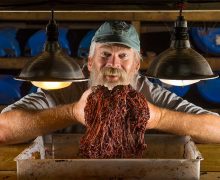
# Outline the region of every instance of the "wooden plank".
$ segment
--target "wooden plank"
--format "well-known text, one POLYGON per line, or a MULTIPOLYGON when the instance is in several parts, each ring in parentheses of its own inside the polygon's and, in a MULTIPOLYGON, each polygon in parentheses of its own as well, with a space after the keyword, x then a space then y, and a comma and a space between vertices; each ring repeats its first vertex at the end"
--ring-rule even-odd
MULTIPOLYGON (((134 20, 145 21, 153 21, 166 22, 170 21, 172 22, 176 20, 176 16, 177 17, 179 12, 177 11, 147 11, 149 12, 141 13, 143 12, 138 12, 134 13, 135 17, 134 16, 134 20)), ((214 22, 214 21, 218 22, 220 18, 220 11, 218 10, 202 10, 204 11, 198 10, 184 10, 183 13, 184 16, 187 21, 197 21, 195 22, 201 21, 206 22, 204 21, 210 22, 214 22)))
POLYGON ((219 180, 220 178, 220 172, 201 172, 200 175, 200 180, 217 180, 218 179, 219 180))
POLYGON ((197 144, 197 146, 199 150, 204 158, 203 162, 202 160, 201 163, 201 171, 220 171, 220 144, 197 144))
MULTIPOLYGON (((27 57, 15 58, 6 58, 0 57, 0 69, 22 69, 24 66, 31 58, 27 57)), ((206 59, 210 65, 212 69, 212 70, 216 71, 220 70, 220 58, 218 57, 211 57, 207 58, 206 59)), ((153 52, 151 53, 150 53, 148 57, 144 57, 143 60, 142 62, 141 60, 141 68, 142 70, 147 69, 152 60, 155 58, 155 54, 153 52)), ((81 62, 81 59, 77 58, 74 58, 72 59, 79 63, 81 62)))
POLYGON ((4 180, 8 179, 6 180, 16 180, 17 178, 17 172, 15 171, 0 171, 0 179, 4 180))
POLYGON ((26 148, 27 148, 29 144, 20 144, 18 145, 14 145, 0 146, 0 171, 16 171, 16 162, 14 160, 15 157, 19 154, 26 148))
POLYGON ((206 59, 208 62, 213 71, 219 71, 220 69, 220 58, 216 57, 211 57, 213 58, 206 58, 206 59))
MULTIPOLYGON (((220 58, 218 57, 207 57, 206 59, 208 62, 210 66, 213 71, 219 71, 220 69, 220 58)), ((148 68, 150 63, 153 61, 156 56, 152 54, 152 57, 151 55, 147 57, 144 57, 143 61, 141 63, 141 69, 143 70, 148 68)))
MULTIPOLYGON (((116 20, 139 21, 160 21, 158 22, 164 21, 168 22, 169 21, 175 21, 178 14, 178 10, 101 10, 97 11, 79 10, 67 11, 55 11, 55 19, 58 21, 95 21, 116 20)), ((0 11, 0 20, 5 21, 36 21, 47 20, 51 17, 51 12, 46 10, 47 11, 0 11)), ((213 21, 219 22, 220 16, 220 10, 184 10, 183 15, 185 16, 186 20, 190 21, 215 22, 213 21)))
MULTIPOLYGON (((10 58, 6 57, 0 57, 0 69, 18 69, 18 70, 23 68, 25 65, 27 63, 35 57, 22 57, 14 58, 8 57, 10 58)), ((81 59, 77 58, 74 58, 72 59, 79 63, 81 62, 81 59)))
POLYGON ((139 21, 132 21, 132 23, 136 30, 139 35, 140 38, 141 25, 141 22, 139 21))
MULTIPOLYGON (((124 20, 128 20, 128 21, 133 19, 134 15, 132 12, 114 11, 97 11, 99 12, 93 11, 56 11, 54 15, 56 20, 59 21, 77 21, 75 20, 84 21, 96 21, 115 20, 120 20, 118 19, 124 20)), ((4 11, 0 11, 0 20, 4 20, 9 21, 9 20, 18 21, 16 20, 23 21, 28 21, 32 20, 33 21, 47 20, 51 17, 51 12, 49 11, 16 11, 18 12, 10 11, 12 12, 4 11)))
POLYGON ((22 69, 26 63, 31 59, 27 57, 23 58, 0 58, 0 69, 22 69))

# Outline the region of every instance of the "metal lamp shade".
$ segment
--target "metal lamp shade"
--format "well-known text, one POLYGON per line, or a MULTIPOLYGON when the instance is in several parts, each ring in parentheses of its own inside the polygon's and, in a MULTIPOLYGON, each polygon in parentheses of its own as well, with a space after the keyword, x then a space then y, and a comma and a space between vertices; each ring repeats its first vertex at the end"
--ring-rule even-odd
POLYGON ((193 83, 197 82, 201 80, 206 80, 215 78, 219 77, 212 72, 211 68, 205 58, 191 48, 189 38, 187 26, 187 22, 181 14, 177 19, 175 25, 171 43, 170 48, 169 48, 157 56, 150 65, 146 74, 146 76, 163 80, 163 81, 168 80, 167 82, 170 80, 190 81, 193 83))
POLYGON ((49 89, 54 89, 61 88, 69 86, 73 82, 89 80, 85 78, 79 65, 71 58, 63 52, 58 43, 58 27, 54 19, 54 11, 52 10, 52 16, 50 21, 46 28, 47 40, 45 44, 44 51, 38 56, 36 58, 25 65, 17 79, 20 80, 31 81, 35 85, 42 88, 49 89))
POLYGON ((71 81, 69 82, 84 81, 88 79, 85 79, 81 69, 78 64, 74 62, 74 60, 64 53, 60 47, 59 46, 57 42, 47 42, 45 48, 45 50, 38 56, 36 58, 25 65, 17 79, 21 80, 36 81, 44 81, 51 82, 49 81, 60 82, 64 82, 71 81))
POLYGON ((210 79, 218 77, 218 75, 213 74, 213 73, 208 63, 203 56, 202 56, 194 50, 190 48, 169 48, 157 56, 157 58, 153 60, 149 67, 146 75, 149 77, 161 79, 178 80, 201 80, 210 79))

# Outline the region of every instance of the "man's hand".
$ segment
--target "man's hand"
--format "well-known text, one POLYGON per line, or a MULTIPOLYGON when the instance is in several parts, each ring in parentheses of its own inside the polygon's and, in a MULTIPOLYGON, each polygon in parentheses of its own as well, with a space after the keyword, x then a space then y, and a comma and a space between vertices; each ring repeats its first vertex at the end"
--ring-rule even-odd
POLYGON ((148 101, 148 106, 150 113, 150 119, 148 121, 147 125, 147 129, 153 129, 157 127, 159 122, 160 122, 161 117, 162 115, 162 111, 163 109, 154 105, 149 102, 148 101))
POLYGON ((73 105, 73 113, 76 119, 81 123, 85 125, 84 109, 86 105, 87 101, 87 99, 89 95, 92 91, 91 88, 87 90, 83 93, 83 94, 78 102, 73 105))

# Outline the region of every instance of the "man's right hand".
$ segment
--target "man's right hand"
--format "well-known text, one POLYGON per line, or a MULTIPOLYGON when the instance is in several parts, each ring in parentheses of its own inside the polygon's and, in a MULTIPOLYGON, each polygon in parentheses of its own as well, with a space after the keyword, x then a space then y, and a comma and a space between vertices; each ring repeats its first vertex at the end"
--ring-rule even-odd
POLYGON ((85 125, 84 109, 86 105, 88 96, 89 96, 89 93, 90 95, 92 91, 91 88, 87 90, 82 94, 82 95, 79 101, 78 102, 73 104, 73 114, 77 120, 81 123, 85 125))

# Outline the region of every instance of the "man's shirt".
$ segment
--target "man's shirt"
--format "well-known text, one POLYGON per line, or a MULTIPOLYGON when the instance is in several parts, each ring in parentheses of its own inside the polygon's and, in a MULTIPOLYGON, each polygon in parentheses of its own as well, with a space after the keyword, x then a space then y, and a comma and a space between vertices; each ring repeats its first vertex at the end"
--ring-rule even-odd
MULTIPOLYGON (((83 93, 88 89, 88 82, 75 82, 77 83, 72 83, 69 87, 57 90, 46 91, 39 88, 37 93, 33 93, 26 96, 2 110, 2 113, 8 111, 15 109, 23 109, 40 110, 54 107, 60 105, 68 104, 73 103, 78 101, 83 93)), ((146 77, 142 76, 137 76, 137 86, 136 90, 144 95, 149 102, 160 107, 183 112, 198 114, 204 114, 202 113, 213 114, 218 115, 218 114, 204 109, 189 102, 183 99, 175 94, 156 84, 150 82, 146 77)), ((69 132, 74 131, 73 126, 62 131, 69 132)))

